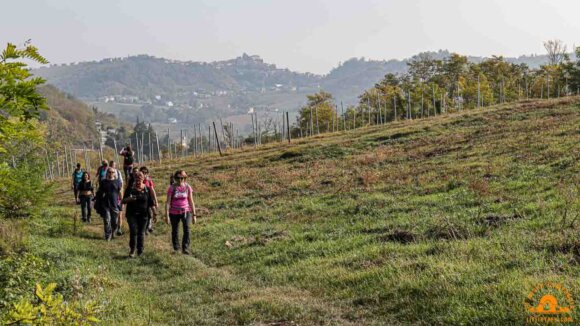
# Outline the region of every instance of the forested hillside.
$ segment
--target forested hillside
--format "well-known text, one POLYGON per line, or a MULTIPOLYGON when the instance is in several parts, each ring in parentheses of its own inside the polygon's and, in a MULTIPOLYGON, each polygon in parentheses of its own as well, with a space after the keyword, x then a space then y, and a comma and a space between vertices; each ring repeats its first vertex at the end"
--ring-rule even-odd
POLYGON ((40 119, 46 127, 47 131, 46 137, 49 142, 55 142, 79 145, 92 142, 98 145, 98 135, 97 128, 95 123, 97 120, 101 122, 105 131, 107 127, 116 128, 120 126, 118 120, 112 115, 99 112, 71 95, 62 92, 52 85, 42 85, 38 90, 41 95, 46 98, 47 105, 49 109, 45 111, 41 111, 40 119))

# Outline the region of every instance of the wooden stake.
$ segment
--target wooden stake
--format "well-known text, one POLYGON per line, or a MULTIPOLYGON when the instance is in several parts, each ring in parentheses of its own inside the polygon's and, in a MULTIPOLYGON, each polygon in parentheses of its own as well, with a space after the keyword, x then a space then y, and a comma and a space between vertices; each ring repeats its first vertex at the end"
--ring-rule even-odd
POLYGON ((287 135, 288 143, 291 143, 291 138, 289 122, 289 114, 290 113, 286 112, 286 121, 287 131, 287 135))
POLYGON ((213 124, 215 137, 217 146, 220 156, 222 156, 221 146, 220 145, 218 137, 217 130, 215 124, 215 123, 216 122, 212 121, 213 124))
POLYGON ((162 157, 161 155, 159 141, 157 132, 155 132, 155 136, 157 147, 158 160, 160 165, 161 165, 162 161, 162 157))

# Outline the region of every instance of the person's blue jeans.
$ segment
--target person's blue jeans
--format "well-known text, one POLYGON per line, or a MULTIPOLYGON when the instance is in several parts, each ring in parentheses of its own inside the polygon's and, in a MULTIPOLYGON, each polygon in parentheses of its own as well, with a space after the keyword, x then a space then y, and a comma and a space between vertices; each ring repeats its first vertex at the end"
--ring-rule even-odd
POLYGON ((80 201, 82 220, 84 222, 90 222, 91 218, 91 196, 80 195, 79 197, 80 201))
POLYGON ((119 211, 114 209, 106 208, 104 208, 105 214, 103 217, 104 227, 105 239, 108 240, 113 238, 113 234, 119 226, 118 225, 118 221, 119 211))
POLYGON ((174 250, 179 250, 179 224, 182 223, 183 225, 183 237, 181 245, 181 249, 185 251, 189 249, 190 241, 190 228, 192 213, 190 212, 180 214, 169 214, 172 230, 172 244, 174 250))

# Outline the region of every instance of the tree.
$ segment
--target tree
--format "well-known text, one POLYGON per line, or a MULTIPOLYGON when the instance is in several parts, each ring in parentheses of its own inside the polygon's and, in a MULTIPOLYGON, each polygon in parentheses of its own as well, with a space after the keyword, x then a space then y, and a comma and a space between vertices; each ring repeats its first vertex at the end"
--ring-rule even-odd
POLYGON ((550 65, 558 65, 562 63, 565 58, 567 54, 567 49, 566 45, 564 45, 562 41, 557 39, 552 40, 548 40, 543 43, 547 53, 550 65))
POLYGON ((324 91, 321 91, 315 94, 307 96, 308 101, 306 106, 302 107, 299 113, 298 120, 301 129, 310 132, 309 130, 313 130, 313 133, 329 131, 332 126, 332 120, 335 116, 336 112, 333 98, 331 94, 324 91))
POLYGON ((20 49, 10 42, 0 55, 0 216, 22 217, 30 215, 33 210, 39 209, 39 203, 47 197, 49 193, 45 187, 41 186, 44 162, 44 128, 35 118, 39 116, 39 110, 47 109, 44 97, 37 93, 37 86, 45 83, 43 79, 31 76, 26 64, 21 59, 28 59, 40 63, 47 63, 46 59, 39 54, 36 48, 27 43, 24 49, 20 49))
POLYGON ((11 122, 10 118, 16 118, 26 121, 39 116, 39 110, 47 108, 44 97, 37 93, 36 87, 46 82, 43 79, 38 77, 30 78, 31 76, 26 63, 17 60, 22 59, 29 59, 36 62, 44 64, 49 62, 39 54, 37 48, 28 43, 24 49, 20 49, 9 42, 0 55, 0 152, 4 152, 4 144, 8 141, 6 138, 7 134, 7 130, 14 121, 11 122))
POLYGON ((577 95, 580 95, 580 46, 575 49, 576 58, 577 58, 575 62, 568 60, 565 63, 563 68, 568 79, 568 87, 570 92, 577 95))
POLYGON ((23 49, 19 49, 14 45, 8 42, 7 46, 0 55, 0 119, 5 120, 10 117, 19 117, 27 120, 38 116, 41 109, 46 109, 46 105, 44 97, 37 93, 36 88, 46 81, 38 76, 32 78, 26 63, 15 60, 24 59, 29 59, 35 62, 45 64, 49 62, 39 54, 37 48, 29 44, 23 49))

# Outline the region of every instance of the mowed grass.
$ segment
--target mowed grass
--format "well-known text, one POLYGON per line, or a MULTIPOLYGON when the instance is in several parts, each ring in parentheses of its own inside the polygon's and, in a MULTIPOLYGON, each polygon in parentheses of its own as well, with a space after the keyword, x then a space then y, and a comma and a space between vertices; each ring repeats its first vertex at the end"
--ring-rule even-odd
MULTIPOLYGON (((170 254, 169 227, 158 224, 155 234, 146 238, 146 255, 137 259, 127 259, 127 235, 108 243, 100 239, 101 224, 96 222, 72 234, 69 217, 63 230, 38 229, 33 242, 38 253, 59 264, 54 278, 77 278, 87 295, 108 298, 105 324, 160 324, 183 325, 261 324, 268 325, 406 324, 501 325, 526 323, 527 314, 524 303, 529 292, 540 282, 560 282, 580 301, 580 98, 569 98, 560 100, 524 102, 413 121, 404 121, 344 132, 240 151, 151 165, 159 194, 164 194, 171 172, 182 168, 188 172, 200 215, 198 224, 192 228, 192 256, 170 254)), ((46 216, 60 220, 76 211, 63 196, 72 196, 62 188, 54 207, 46 216)), ((577 307, 571 316, 580 321, 577 307)))

